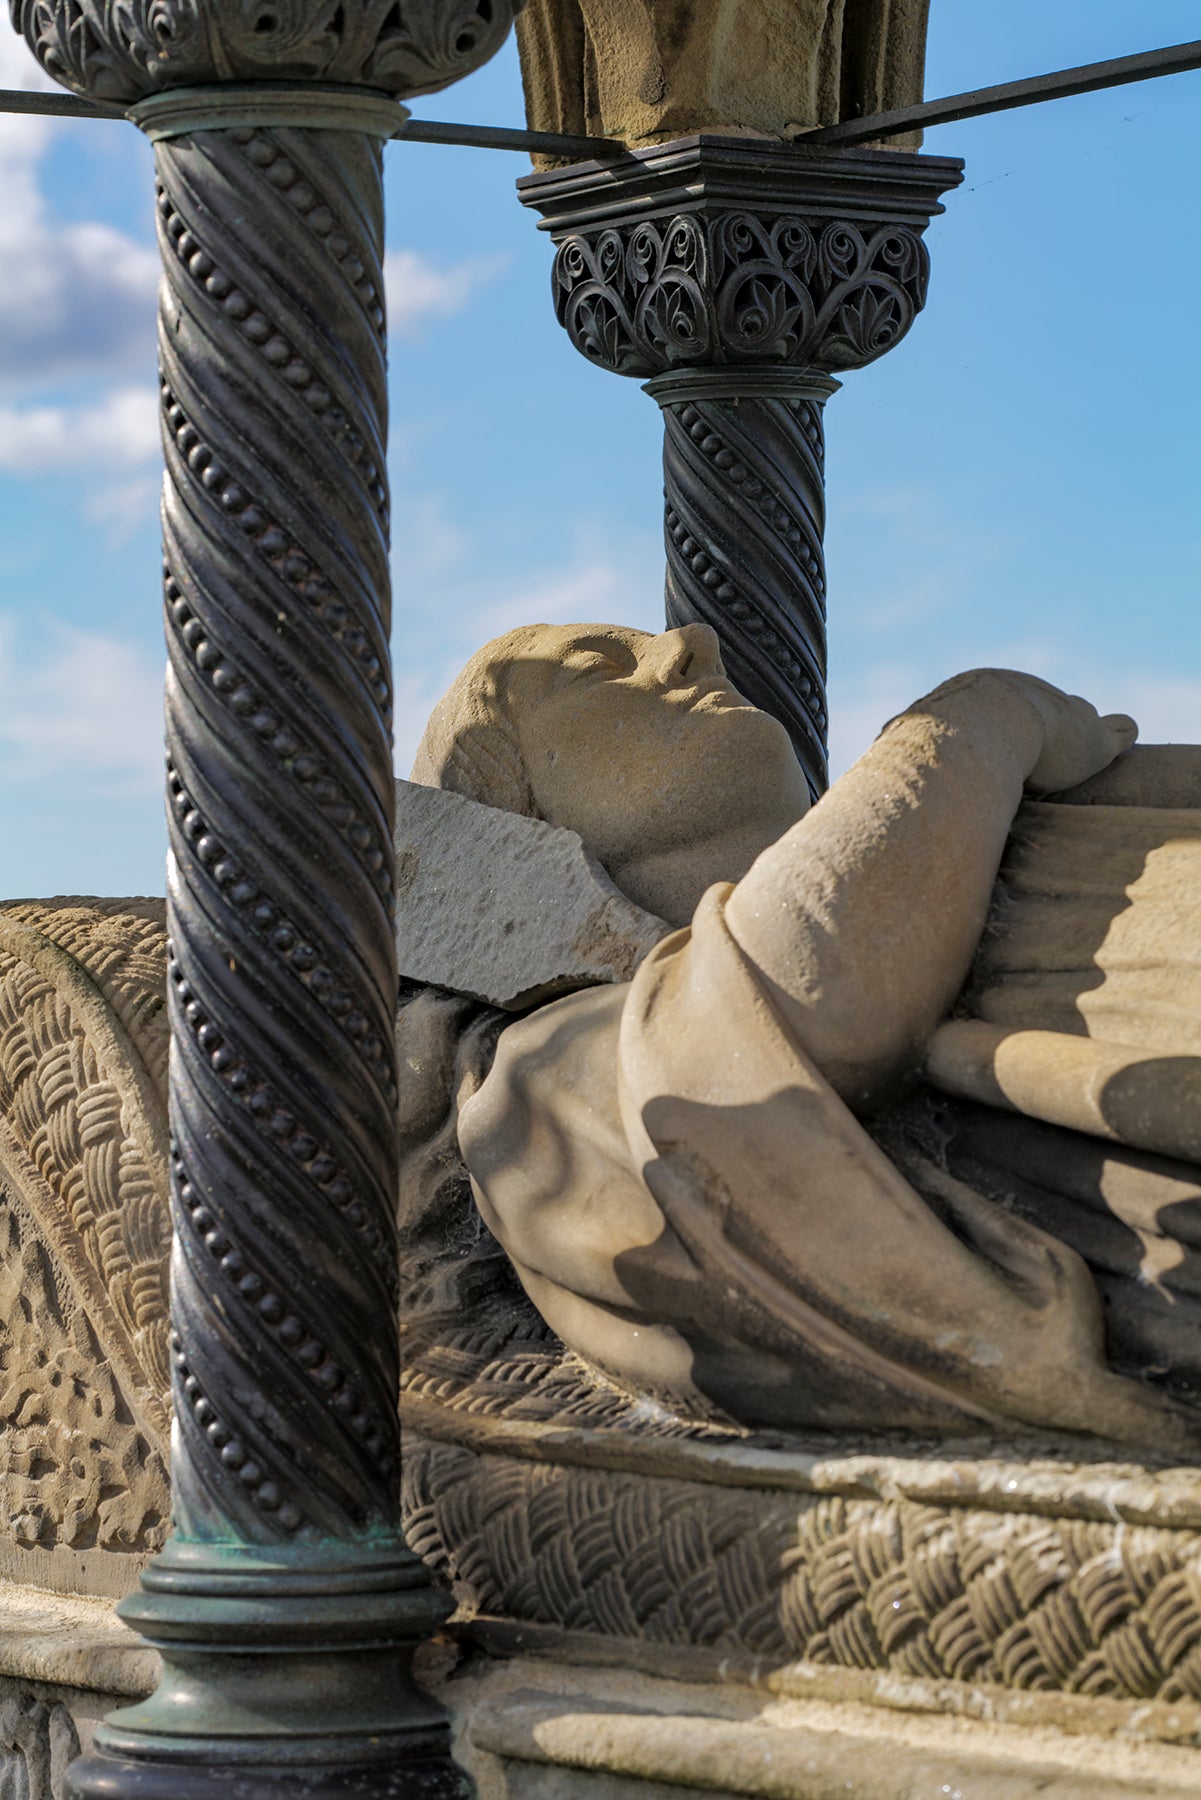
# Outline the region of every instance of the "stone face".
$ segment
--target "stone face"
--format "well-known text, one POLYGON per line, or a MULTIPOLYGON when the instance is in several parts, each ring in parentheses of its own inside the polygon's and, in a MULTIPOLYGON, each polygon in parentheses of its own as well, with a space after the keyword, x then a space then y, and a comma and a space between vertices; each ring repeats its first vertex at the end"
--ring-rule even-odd
MULTIPOLYGON (((528 118, 533 129, 612 136, 636 147, 700 131, 789 137, 806 128, 909 104, 922 98, 928 0, 720 0, 623 0, 533 0, 517 22, 528 118)), ((907 148, 915 139, 890 141, 907 148)))
POLYGON ((397 784, 397 940, 400 978, 462 992, 501 1007, 518 1008, 579 986, 628 980, 645 954, 669 929, 665 922, 643 911, 619 892, 574 832, 478 803, 450 792, 400 780, 397 784))

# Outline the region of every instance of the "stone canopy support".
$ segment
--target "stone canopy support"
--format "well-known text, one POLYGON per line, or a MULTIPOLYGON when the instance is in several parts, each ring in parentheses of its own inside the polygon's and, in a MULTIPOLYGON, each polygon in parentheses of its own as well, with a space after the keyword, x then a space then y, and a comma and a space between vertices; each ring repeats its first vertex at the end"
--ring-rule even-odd
POLYGON ((718 631, 726 670, 741 693, 786 724, 814 796, 827 784, 823 407, 842 373, 876 361, 902 340, 925 301, 929 267, 922 231, 942 208, 938 196, 963 179, 960 160, 872 150, 830 152, 756 139, 697 135, 636 152, 615 163, 585 163, 532 175, 518 183, 521 201, 539 213, 557 248, 553 279, 556 313, 576 348, 597 366, 641 379, 664 413, 666 612, 670 626, 700 619, 718 631))
POLYGON ((400 1533, 395 1208, 397 1162, 386 418, 382 145, 405 116, 393 98, 442 87, 492 54, 512 22, 509 0, 373 0, 354 6, 166 0, 149 9, 82 0, 12 0, 13 20, 49 72, 78 94, 123 106, 156 143, 164 489, 163 523, 167 682, 173 1257, 171 1315, 174 1537, 122 1614, 163 1656, 157 1694, 113 1717, 67 1780, 69 1795, 182 1800, 458 1794, 444 1720, 408 1677, 412 1648, 447 1612, 400 1533))

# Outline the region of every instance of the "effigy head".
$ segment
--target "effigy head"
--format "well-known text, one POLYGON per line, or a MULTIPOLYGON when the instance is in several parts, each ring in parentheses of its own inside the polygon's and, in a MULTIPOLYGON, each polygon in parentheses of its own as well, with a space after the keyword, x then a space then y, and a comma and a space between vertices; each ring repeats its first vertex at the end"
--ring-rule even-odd
POLYGON ((718 879, 738 879, 753 858, 808 810, 808 791, 784 727, 737 694, 723 671, 716 634, 707 626, 695 624, 657 634, 611 625, 539 625, 520 628, 489 643, 471 659, 433 712, 414 763, 413 780, 574 830, 627 894, 669 919, 676 911, 643 887, 647 865, 667 858, 697 861, 685 884, 690 892, 718 879))
POLYGON ((334 0, 10 0, 11 21, 51 76, 76 93, 98 101, 126 106, 166 89, 235 82, 323 83, 365 88, 402 98, 439 90, 478 68, 499 49, 523 0, 373 0, 345 6, 334 0))

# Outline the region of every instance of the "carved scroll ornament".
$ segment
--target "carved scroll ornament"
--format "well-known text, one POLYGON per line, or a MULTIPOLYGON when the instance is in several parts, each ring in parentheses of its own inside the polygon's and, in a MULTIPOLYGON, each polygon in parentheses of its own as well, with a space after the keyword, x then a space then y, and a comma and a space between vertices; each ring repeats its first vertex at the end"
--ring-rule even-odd
POLYGON ((895 223, 865 228, 849 220, 810 222, 798 214, 763 215, 739 208, 704 217, 685 214, 572 235, 559 246, 554 273, 555 313, 577 349, 591 361, 614 372, 645 379, 678 366, 783 366, 841 371, 865 366, 901 342, 925 302, 930 260, 917 228, 895 223))
POLYGON ((509 30, 516 6, 505 0, 367 0, 245 0, 217 7, 202 0, 10 0, 11 19, 52 78, 90 99, 126 105, 163 89, 232 81, 315 82, 366 87, 406 96, 436 91, 476 68, 499 48, 509 30))

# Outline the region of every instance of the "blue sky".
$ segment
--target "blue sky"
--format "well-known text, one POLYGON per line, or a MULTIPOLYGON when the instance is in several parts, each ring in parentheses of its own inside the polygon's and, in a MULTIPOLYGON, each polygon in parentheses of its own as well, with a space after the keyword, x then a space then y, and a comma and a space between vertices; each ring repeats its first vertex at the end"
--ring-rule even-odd
MULTIPOLYGON (((901 349, 848 381, 828 409, 832 760, 845 768, 891 712, 953 670, 983 663, 1025 667, 1140 718, 1146 740, 1201 740, 1201 452, 1201 341, 1194 322, 1201 277, 1195 198, 1201 158, 1201 72, 931 131, 926 149, 966 157, 967 178, 929 234, 934 269, 928 308, 901 349)), ((157 545, 150 152, 129 125, 53 123, 8 117, 0 131, 0 894, 162 892, 157 545)), ((428 708, 464 658, 489 635, 529 619, 614 619, 655 629, 661 620, 659 421, 639 386, 588 367, 554 325, 549 296, 550 245, 513 196, 525 160, 511 154, 395 144, 388 157, 399 768, 404 769, 428 708)), ((1199 0, 1070 0, 933 0, 926 93, 935 95, 1194 38, 1201 29, 1199 0)), ((413 109, 424 116, 519 124, 522 104, 512 44, 486 71, 413 109)), ((0 37, 0 85, 31 85, 39 75, 17 39, 0 37)))

